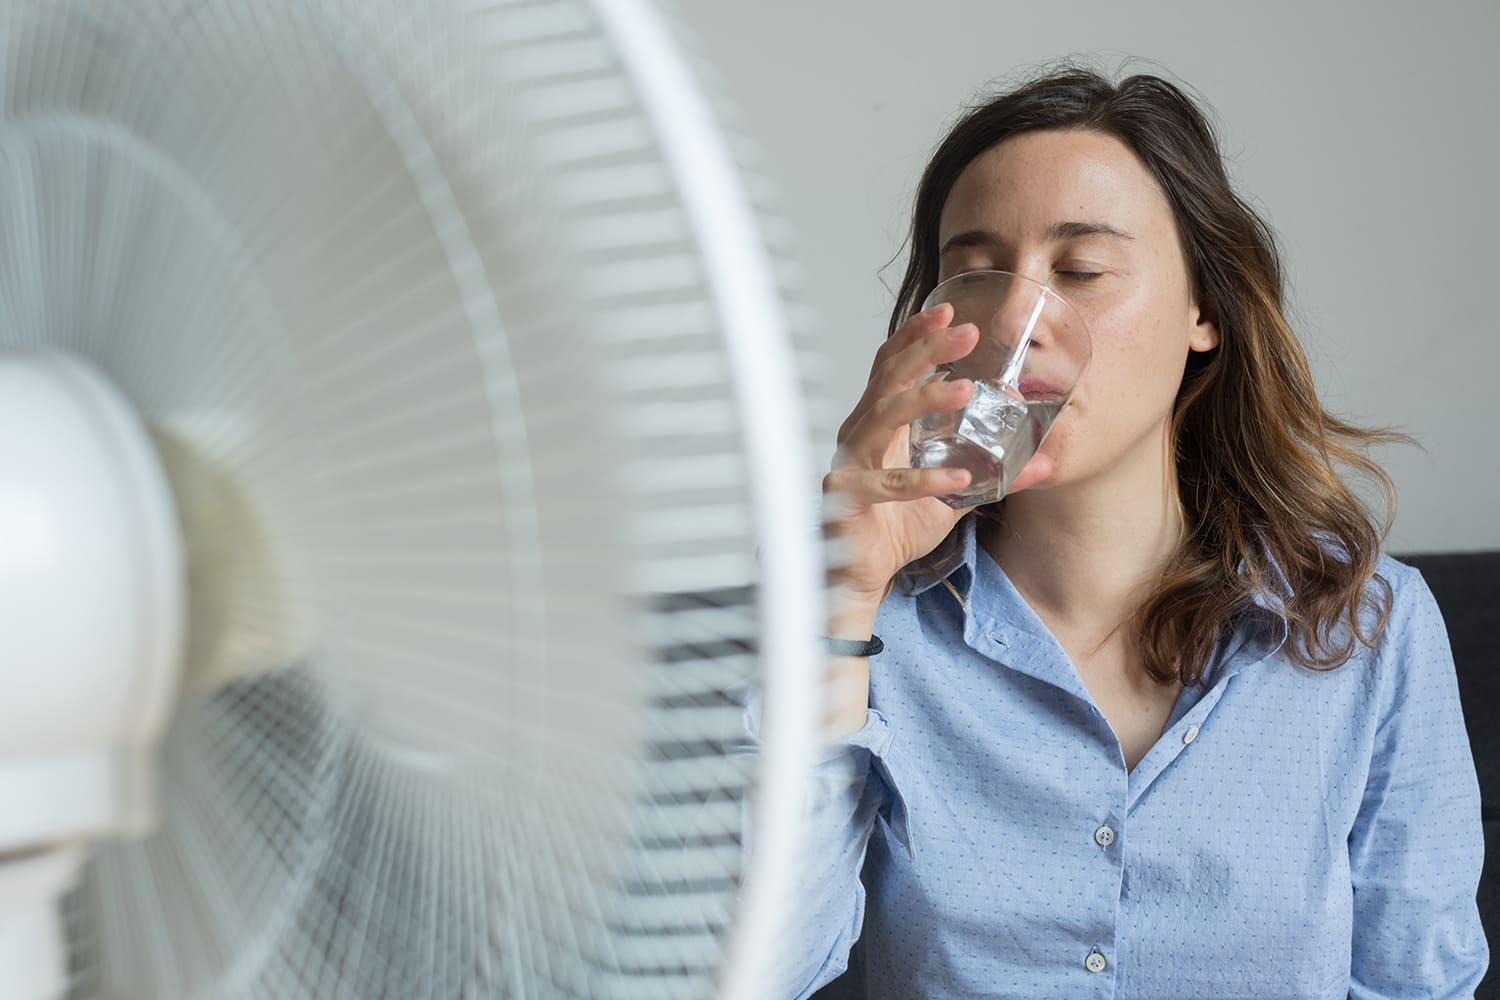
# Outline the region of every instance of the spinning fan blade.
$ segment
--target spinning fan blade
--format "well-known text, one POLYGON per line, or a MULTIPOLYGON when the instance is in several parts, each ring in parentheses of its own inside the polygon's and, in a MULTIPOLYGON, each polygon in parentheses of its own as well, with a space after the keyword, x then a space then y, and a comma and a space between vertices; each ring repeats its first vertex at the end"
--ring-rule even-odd
POLYGON ((187 575, 186 682, 161 750, 160 828, 145 838, 101 844, 65 905, 71 995, 79 997, 644 997, 752 996, 773 953, 797 855, 803 766, 813 746, 821 603, 809 422, 776 261, 765 249, 764 221, 668 22, 641 0, 257 0, 13 0, 0 18, 0 350, 64 352, 102 372, 145 423, 177 505, 187 575), (753 688, 765 702, 763 751, 743 753, 742 703, 753 688), (746 815, 756 823, 756 853, 743 850, 746 815))

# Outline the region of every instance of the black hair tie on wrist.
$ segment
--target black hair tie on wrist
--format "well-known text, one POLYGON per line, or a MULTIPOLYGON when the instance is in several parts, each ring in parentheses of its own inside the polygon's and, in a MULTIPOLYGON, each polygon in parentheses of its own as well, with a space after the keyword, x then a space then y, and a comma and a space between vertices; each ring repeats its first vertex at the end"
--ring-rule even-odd
POLYGON ((841 656, 868 657, 876 655, 884 650, 884 644, 880 637, 872 634, 871 638, 866 641, 830 638, 826 639, 828 652, 833 655, 841 656))

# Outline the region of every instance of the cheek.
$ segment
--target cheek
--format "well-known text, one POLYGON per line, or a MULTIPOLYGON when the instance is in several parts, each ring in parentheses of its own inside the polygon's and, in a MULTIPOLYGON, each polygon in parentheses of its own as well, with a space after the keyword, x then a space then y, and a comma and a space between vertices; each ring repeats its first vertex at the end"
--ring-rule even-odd
POLYGON ((1155 410, 1164 404, 1169 409, 1181 380, 1187 349, 1187 331, 1182 325, 1182 318, 1139 296, 1095 309, 1086 318, 1091 335, 1092 357, 1076 391, 1089 410, 1122 408, 1129 411, 1142 407, 1155 410))
POLYGON ((1171 325, 1169 317, 1133 302, 1124 302, 1107 309, 1095 309, 1087 316, 1093 348, 1091 361, 1074 392, 1072 404, 1066 409, 1042 448, 1048 455, 1070 464, 1092 464, 1088 456, 1097 451, 1100 456, 1112 455, 1168 418, 1180 384, 1187 352, 1186 331, 1171 325))

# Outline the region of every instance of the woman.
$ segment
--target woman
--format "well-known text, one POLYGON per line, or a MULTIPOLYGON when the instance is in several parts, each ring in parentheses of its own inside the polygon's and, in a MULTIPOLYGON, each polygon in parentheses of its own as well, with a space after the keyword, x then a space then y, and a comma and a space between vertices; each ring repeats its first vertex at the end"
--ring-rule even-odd
POLYGON ((1386 436, 1337 421, 1318 406, 1306 359, 1281 311, 1282 277, 1272 233, 1231 190, 1210 124, 1179 88, 1148 75, 1113 84, 1093 73, 1067 67, 971 110, 939 145, 918 188, 908 270, 865 394, 840 431, 840 451, 824 489, 841 497, 836 525, 851 555, 830 633, 846 653, 878 634, 885 651, 831 661, 827 750, 813 816, 820 877, 807 893, 801 958, 780 993, 805 997, 843 971, 855 940, 869 997, 1470 997, 1489 957, 1474 903, 1482 852, 1478 791, 1444 627, 1418 573, 1379 554, 1383 530, 1334 471, 1346 467, 1389 485, 1363 449, 1386 436), (1010 270, 1053 285, 1086 317, 1094 358, 1053 431, 1004 502, 963 516, 935 498, 967 483, 966 473, 908 468, 906 426, 921 413, 961 408, 973 383, 921 383, 933 365, 964 356, 978 341, 974 326, 949 327, 950 307, 911 314, 940 279, 974 269, 1010 270))

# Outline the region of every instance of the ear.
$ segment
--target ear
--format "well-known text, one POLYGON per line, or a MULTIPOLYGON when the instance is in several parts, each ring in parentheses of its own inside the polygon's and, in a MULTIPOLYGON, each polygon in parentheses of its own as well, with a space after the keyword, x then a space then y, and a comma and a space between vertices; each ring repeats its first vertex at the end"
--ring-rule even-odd
POLYGON ((1217 324, 1206 310, 1201 310, 1195 302, 1191 307, 1193 325, 1188 341, 1190 350, 1196 352, 1205 352, 1220 346, 1220 333, 1217 324))

